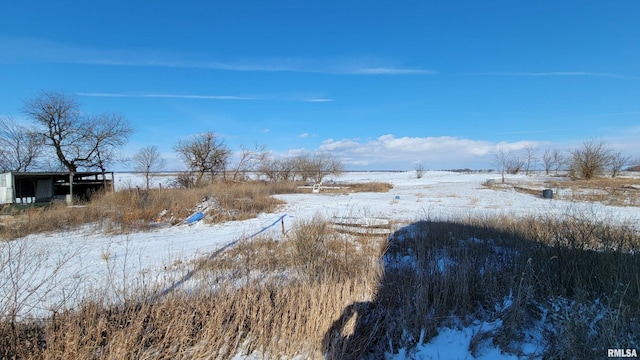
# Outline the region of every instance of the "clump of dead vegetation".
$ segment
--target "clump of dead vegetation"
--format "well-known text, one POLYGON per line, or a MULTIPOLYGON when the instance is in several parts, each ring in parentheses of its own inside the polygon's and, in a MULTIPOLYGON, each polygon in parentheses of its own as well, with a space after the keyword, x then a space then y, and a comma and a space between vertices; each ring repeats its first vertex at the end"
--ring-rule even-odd
POLYGON ((597 221, 576 212, 553 216, 476 218, 420 221, 400 228, 386 240, 376 236, 350 236, 340 233, 322 219, 300 224, 283 238, 263 238, 241 241, 224 252, 197 263, 196 286, 169 292, 136 293, 117 304, 107 303, 102 298, 88 299, 77 309, 54 313, 47 319, 13 322, 4 318, 0 324, 0 358, 197 358, 229 359, 236 355, 257 353, 270 358, 301 356, 312 359, 344 359, 383 358, 386 354, 412 348, 434 337, 442 326, 465 326, 481 320, 501 325, 491 328, 479 328, 468 347, 475 354, 484 344, 499 345, 504 351, 521 355, 522 343, 540 341, 537 357, 600 358, 607 348, 637 348, 640 344, 640 257, 640 233, 627 224, 606 220, 597 221))
MULTIPOLYGON (((387 192, 393 188, 392 184, 384 182, 366 182, 362 183, 341 183, 319 184, 318 190, 320 193, 335 194, 345 194, 363 192, 387 192)), ((312 185, 301 185, 296 188, 295 193, 308 193, 314 190, 312 185)))
MULTIPOLYGON (((201 187, 152 189, 147 191, 136 188, 131 188, 114 192, 107 192, 94 195, 91 201, 71 207, 63 203, 52 203, 45 206, 26 206, 21 210, 5 216, 0 225, 0 238, 13 239, 35 233, 50 232, 73 229, 86 224, 96 225, 99 230, 119 233, 133 231, 149 230, 157 226, 175 225, 196 211, 206 212, 205 222, 215 223, 252 218, 261 213, 273 212, 283 202, 272 196, 278 194, 310 192, 310 189, 300 189, 298 182, 282 181, 248 181, 244 182, 218 181, 201 187)), ((392 186, 385 183, 351 184, 339 190, 343 192, 388 191, 392 186)))
POLYGON ((632 206, 636 207, 640 206, 640 179, 619 177, 613 178, 596 178, 598 177, 587 180, 581 179, 558 178, 546 180, 537 184, 529 183, 513 183, 507 182, 498 184, 493 181, 488 181, 481 184, 485 187, 498 190, 513 190, 534 196, 541 197, 543 189, 547 188, 552 190, 554 199, 585 202, 590 202, 601 203, 608 206, 632 206))

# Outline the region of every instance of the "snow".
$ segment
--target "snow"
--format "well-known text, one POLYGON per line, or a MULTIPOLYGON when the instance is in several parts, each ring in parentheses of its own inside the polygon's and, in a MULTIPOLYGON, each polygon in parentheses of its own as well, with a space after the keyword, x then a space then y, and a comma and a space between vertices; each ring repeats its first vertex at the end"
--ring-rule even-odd
POLYGON ((503 359, 518 359, 518 357, 513 355, 501 353, 499 349, 487 346, 481 347, 474 356, 469 349, 469 347, 475 334, 479 331, 489 331, 502 325, 500 320, 490 323, 484 322, 467 327, 459 328, 443 328, 439 329, 439 334, 429 342, 409 351, 405 350, 401 350, 398 354, 388 356, 387 359, 392 360, 417 359, 503 359))
MULTIPOLYGON (((115 300, 132 285, 145 286, 174 283, 188 274, 192 260, 202 257, 237 241, 262 231, 275 237, 281 236, 281 226, 274 226, 281 217, 287 232, 297 222, 319 217, 357 217, 388 218, 405 225, 417 220, 427 219, 453 219, 461 217, 507 214, 559 214, 577 208, 602 217, 611 217, 637 225, 640 223, 640 213, 636 207, 614 207, 597 204, 545 199, 512 190, 490 189, 481 185, 490 178, 499 184, 499 174, 428 171, 419 180, 414 172, 368 172, 348 173, 329 180, 337 185, 352 182, 390 182, 394 188, 388 193, 353 193, 348 195, 322 192, 315 193, 278 195, 286 203, 276 213, 262 214, 253 219, 210 225, 203 222, 157 229, 147 232, 113 235, 96 232, 88 226, 79 230, 33 235, 2 245, 3 253, 21 247, 26 249, 24 262, 32 254, 46 254, 44 265, 34 271, 23 285, 26 290, 39 282, 44 284, 25 299, 21 315, 40 316, 63 304, 72 305, 98 289, 115 300), (48 278, 57 266, 61 269, 55 277, 48 278)), ((439 329, 439 334, 429 342, 411 350, 389 355, 389 359, 514 359, 513 355, 501 353, 499 349, 490 344, 484 344, 473 355, 468 349, 474 334, 480 330, 500 325, 495 323, 480 323, 465 327, 439 329)), ((507 182, 517 182, 521 185, 542 190, 543 176, 514 175, 507 178, 507 182)), ((144 179, 140 174, 116 174, 116 186, 142 186, 144 179)), ((436 268, 444 272, 453 260, 442 253, 436 268)), ((536 344, 527 344, 528 354, 536 354, 536 344)), ((167 185, 170 179, 159 180, 167 185)))

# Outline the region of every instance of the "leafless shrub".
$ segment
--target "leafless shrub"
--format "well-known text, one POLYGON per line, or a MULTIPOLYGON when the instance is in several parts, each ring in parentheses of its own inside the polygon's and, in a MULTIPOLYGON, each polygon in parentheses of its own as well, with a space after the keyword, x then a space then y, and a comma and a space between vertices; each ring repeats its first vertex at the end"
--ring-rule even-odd
POLYGON ((620 152, 613 152, 610 157, 609 168, 612 178, 615 178, 630 161, 632 157, 626 156, 620 152))
POLYGON ((28 241, 0 241, 0 287, 2 291, 0 295, 0 358, 12 358, 26 349, 30 351, 38 351, 42 339, 38 327, 28 323, 34 311, 57 311, 64 308, 67 301, 71 301, 77 286, 72 284, 72 280, 64 276, 63 272, 73 258, 82 250, 78 248, 69 248, 57 254, 52 254, 47 247, 43 247, 36 243, 28 241), (57 302, 49 298, 65 295, 57 302))
POLYGON ((582 178, 588 180, 593 178, 602 174, 611 161, 612 152, 603 141, 588 140, 583 142, 582 146, 574 149, 570 151, 571 156, 570 163, 570 173, 573 177, 582 178))
POLYGON ((425 168, 424 165, 421 164, 417 164, 414 169, 415 169, 416 173, 416 175, 417 179, 421 179, 424 175, 425 168))
POLYGON ((519 173, 522 169, 524 165, 524 161, 520 159, 516 158, 513 158, 509 164, 508 162, 507 169, 507 173, 510 174, 514 175, 519 173))
POLYGON ((191 172, 182 172, 178 174, 173 180, 170 185, 173 187, 181 189, 188 189, 192 188, 196 186, 196 176, 191 172))
POLYGON ((631 161, 629 162, 631 163, 629 167, 625 170, 630 171, 640 172, 640 158, 638 158, 631 161))

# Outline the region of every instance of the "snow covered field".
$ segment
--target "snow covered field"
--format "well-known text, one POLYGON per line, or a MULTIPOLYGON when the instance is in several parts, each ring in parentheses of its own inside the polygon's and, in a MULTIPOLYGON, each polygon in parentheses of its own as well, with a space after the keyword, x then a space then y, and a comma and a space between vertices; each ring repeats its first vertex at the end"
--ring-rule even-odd
MULTIPOLYGON (((388 193, 355 193, 346 195, 325 192, 276 196, 286 202, 277 212, 261 215, 253 219, 211 225, 200 222, 194 224, 160 228, 147 232, 114 235, 97 232, 89 226, 75 231, 33 235, 3 245, 2 251, 23 252, 25 266, 35 266, 32 272, 27 272, 18 284, 11 285, 29 294, 23 300, 20 315, 43 316, 50 310, 80 301, 87 295, 101 291, 117 300, 117 293, 131 286, 152 286, 156 284, 171 284, 183 278, 192 268, 191 261, 205 256, 237 241, 262 231, 278 238, 282 233, 281 219, 286 232, 297 222, 319 217, 379 217, 392 219, 399 226, 423 219, 443 220, 472 216, 545 214, 560 214, 578 209, 592 215, 637 225, 640 221, 640 209, 636 207, 617 207, 545 198, 513 190, 499 190, 482 186, 489 178, 499 182, 499 174, 428 171, 420 179, 412 172, 364 172, 350 173, 328 180, 335 185, 351 182, 390 182, 394 188, 388 193), (42 259, 42 266, 34 265, 42 259)), ((458 359, 473 358, 467 349, 473 333, 481 327, 485 329, 496 324, 477 323, 468 328, 442 329, 438 337, 408 354, 402 352, 394 357, 458 359)), ((507 177, 507 182, 542 192, 544 177, 517 175, 507 177)), ((116 174, 116 186, 136 186, 144 183, 142 176, 137 174, 116 174)), ((485 359, 509 359, 515 356, 500 353, 499 349, 487 348, 478 356, 485 359)), ((539 344, 530 344, 529 354, 540 353, 539 344)), ((10 288, 4 274, 2 280, 3 287, 10 288)), ((169 179, 154 179, 166 186, 169 179)))

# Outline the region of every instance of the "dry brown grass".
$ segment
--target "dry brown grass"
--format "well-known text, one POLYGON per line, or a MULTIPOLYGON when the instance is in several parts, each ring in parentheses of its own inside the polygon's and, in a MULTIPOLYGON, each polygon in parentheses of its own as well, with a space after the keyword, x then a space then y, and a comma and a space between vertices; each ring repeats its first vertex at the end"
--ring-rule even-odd
MULTIPOLYGON (((361 192, 387 192, 393 188, 393 184, 382 182, 367 182, 363 183, 343 183, 331 185, 326 184, 322 186, 320 191, 321 193, 338 194, 345 194, 361 192)), ((297 186, 295 193, 310 193, 312 190, 312 186, 297 186)))
POLYGON ((134 189, 98 194, 88 203, 68 208, 64 203, 53 203, 48 206, 27 208, 4 221, 0 231, 0 236, 8 240, 34 233, 50 232, 76 228, 85 224, 92 224, 105 231, 122 232, 146 230, 160 224, 173 225, 185 218, 205 204, 209 206, 206 222, 221 222, 251 218, 262 212, 273 212, 282 202, 270 196, 279 189, 278 185, 261 182, 243 183, 221 182, 206 187, 187 189, 159 189, 147 191, 134 189), (160 217, 161 212, 166 214, 160 217))
MULTIPOLYGON (((97 194, 90 202, 69 208, 63 203, 53 203, 47 206, 29 207, 15 207, 23 209, 0 219, 0 238, 13 239, 35 233, 50 232, 77 228, 85 224, 92 224, 100 230, 111 232, 123 232, 147 230, 159 225, 175 225, 205 205, 209 207, 204 221, 214 223, 252 218, 262 212, 272 212, 283 202, 271 196, 277 194, 307 192, 294 182, 267 182, 263 181, 235 182, 215 182, 207 186, 187 189, 157 189, 146 191, 132 188, 115 192, 97 194)), ((385 183, 366 183, 362 184, 352 184, 347 187, 335 191, 342 192, 388 191, 392 185, 385 183)))
POLYGON ((390 183, 380 182, 367 182, 365 183, 361 183, 347 184, 348 189, 353 192, 387 192, 394 187, 390 183))
POLYGON ((453 314, 459 319, 501 319, 504 325, 496 331, 480 331, 476 336, 476 343, 489 337, 504 350, 517 353, 517 344, 525 339, 526 329, 534 329, 543 313, 552 314, 543 321, 559 335, 547 334, 548 350, 544 357, 567 354, 572 358, 597 358, 613 343, 640 345, 640 328, 635 320, 640 314, 640 234, 631 227, 607 222, 595 222, 579 214, 568 214, 560 217, 543 216, 526 218, 507 216, 492 218, 471 218, 464 221, 420 222, 406 228, 391 243, 386 256, 386 269, 381 288, 395 290, 378 294, 378 301, 395 320, 386 331, 395 348, 409 346, 424 332, 427 337, 436 333, 438 327, 449 323, 453 314), (504 304, 508 298, 510 306, 496 309, 496 304, 504 304), (595 329, 599 331, 574 331, 595 329))
POLYGON ((597 202, 613 206, 640 206, 640 178, 594 178, 589 180, 555 181, 553 180, 545 182, 546 186, 550 188, 561 189, 561 195, 555 197, 562 199, 591 202, 597 202))
POLYGON ((325 222, 303 223, 284 240, 260 239, 242 242, 220 256, 201 264, 200 285, 197 290, 175 291, 163 297, 144 296, 127 299, 120 305, 109 304, 101 300, 86 301, 78 310, 58 313, 41 322, 11 324, 0 321, 0 357, 37 358, 46 359, 79 358, 122 359, 134 358, 160 359, 175 358, 206 359, 213 358, 227 359, 239 353, 248 354, 258 352, 276 357, 294 354, 305 354, 307 358, 323 359, 327 351, 323 341, 328 330, 349 304, 372 300, 380 282, 381 270, 379 260, 385 245, 378 240, 356 242, 335 232, 325 222))
POLYGON ((547 345, 545 359, 561 353, 571 358, 596 359, 610 347, 639 347, 640 339, 640 256, 640 234, 633 227, 607 220, 595 221, 589 214, 576 212, 556 216, 475 218, 449 221, 422 221, 402 227, 387 242, 377 237, 351 237, 337 232, 323 219, 300 224, 283 239, 262 238, 242 241, 221 254, 198 264, 197 285, 162 296, 133 295, 117 305, 98 300, 87 301, 77 310, 56 314, 45 320, 16 323, 0 321, 0 357, 53 359, 66 358, 222 359, 255 352, 271 359, 299 355, 312 359, 340 359, 381 358, 386 353, 412 347, 435 336, 439 327, 500 319, 504 326, 490 331, 479 330, 469 346, 472 351, 489 339, 506 351, 518 352, 517 344, 529 340, 524 335, 543 321, 547 345))
POLYGON ((589 180, 576 179, 572 180, 568 179, 560 180, 547 180, 540 184, 536 185, 530 185, 515 183, 500 184, 485 182, 482 186, 496 190, 508 190, 513 189, 519 192, 538 197, 542 197, 542 189, 547 188, 554 190, 553 199, 587 202, 596 202, 611 206, 640 206, 640 178, 593 178, 589 180))

